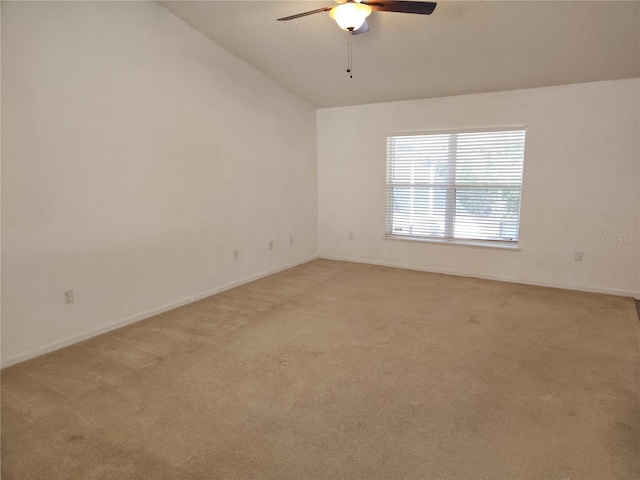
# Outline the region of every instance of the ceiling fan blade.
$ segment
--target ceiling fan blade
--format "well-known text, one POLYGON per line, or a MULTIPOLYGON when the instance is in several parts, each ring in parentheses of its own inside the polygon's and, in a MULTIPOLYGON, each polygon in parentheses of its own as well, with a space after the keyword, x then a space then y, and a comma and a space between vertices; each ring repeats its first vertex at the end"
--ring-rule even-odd
POLYGON ((428 15, 433 12, 437 4, 434 2, 408 1, 404 0, 383 0, 375 1, 377 0, 369 1, 364 0, 360 3, 370 6, 373 11, 381 11, 407 13, 428 15))
POLYGON ((361 27, 351 32, 352 35, 357 35, 368 32, 369 30, 368 24, 367 24, 366 20, 365 20, 361 27))
POLYGON ((314 14, 329 11, 333 9, 335 7, 331 6, 327 6, 329 7, 326 7, 310 11, 297 14, 290 16, 277 19, 279 21, 285 21, 294 19, 314 14))

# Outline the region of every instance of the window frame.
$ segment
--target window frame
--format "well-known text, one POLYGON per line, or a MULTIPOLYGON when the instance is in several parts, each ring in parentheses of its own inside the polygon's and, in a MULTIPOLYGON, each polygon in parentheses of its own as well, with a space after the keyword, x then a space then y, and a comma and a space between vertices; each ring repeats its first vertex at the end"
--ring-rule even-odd
MULTIPOLYGON (((511 125, 507 126, 500 126, 420 131, 404 132, 392 132, 386 134, 385 177, 386 194, 385 215, 385 230, 384 239, 414 242, 422 242, 449 245, 470 246, 475 247, 519 251, 521 238, 520 234, 521 218, 524 183, 526 148, 528 129, 526 125, 511 125), (443 237, 403 234, 393 233, 393 216, 388 207, 393 204, 389 197, 389 189, 392 184, 389 180, 389 140, 393 137, 404 137, 438 135, 454 135, 471 133, 490 133, 509 132, 512 131, 524 131, 522 162, 522 172, 521 181, 518 187, 520 191, 518 209, 517 239, 512 241, 493 239, 473 239, 450 237, 443 237)), ((455 195, 452 200, 448 192, 446 209, 453 209, 453 216, 446 216, 446 222, 445 231, 452 232, 453 226, 448 224, 450 220, 455 219, 455 195)), ((453 186, 455 192, 456 183, 454 178, 453 186)))

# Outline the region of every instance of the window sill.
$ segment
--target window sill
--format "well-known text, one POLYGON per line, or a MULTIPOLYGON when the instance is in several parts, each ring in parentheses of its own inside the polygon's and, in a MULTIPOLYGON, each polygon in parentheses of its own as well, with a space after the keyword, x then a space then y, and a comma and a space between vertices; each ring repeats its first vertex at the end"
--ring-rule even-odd
POLYGON ((426 238, 397 235, 386 235, 382 237, 386 240, 417 242, 444 245, 484 248, 517 251, 521 250, 517 243, 494 241, 479 241, 455 239, 446 239, 426 238))

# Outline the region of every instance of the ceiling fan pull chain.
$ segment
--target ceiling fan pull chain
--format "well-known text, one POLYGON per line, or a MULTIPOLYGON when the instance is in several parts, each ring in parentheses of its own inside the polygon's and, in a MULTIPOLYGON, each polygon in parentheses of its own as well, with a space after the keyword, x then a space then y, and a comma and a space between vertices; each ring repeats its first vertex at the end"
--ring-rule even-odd
POLYGON ((348 38, 348 65, 347 72, 350 76, 350 78, 353 78, 352 69, 352 47, 351 36, 352 36, 351 32, 347 32, 348 38))

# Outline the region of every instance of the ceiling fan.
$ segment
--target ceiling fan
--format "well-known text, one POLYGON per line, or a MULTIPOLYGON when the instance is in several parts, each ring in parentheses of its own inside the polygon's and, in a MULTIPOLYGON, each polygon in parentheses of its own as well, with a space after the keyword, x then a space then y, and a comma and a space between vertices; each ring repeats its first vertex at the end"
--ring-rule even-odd
POLYGON ((400 0, 347 0, 336 6, 330 6, 281 18, 277 21, 287 21, 314 14, 328 11, 331 18, 335 20, 341 28, 355 35, 367 32, 369 28, 366 21, 366 17, 370 15, 372 11, 381 11, 405 13, 428 15, 432 13, 436 6, 436 2, 431 2, 400 0))

